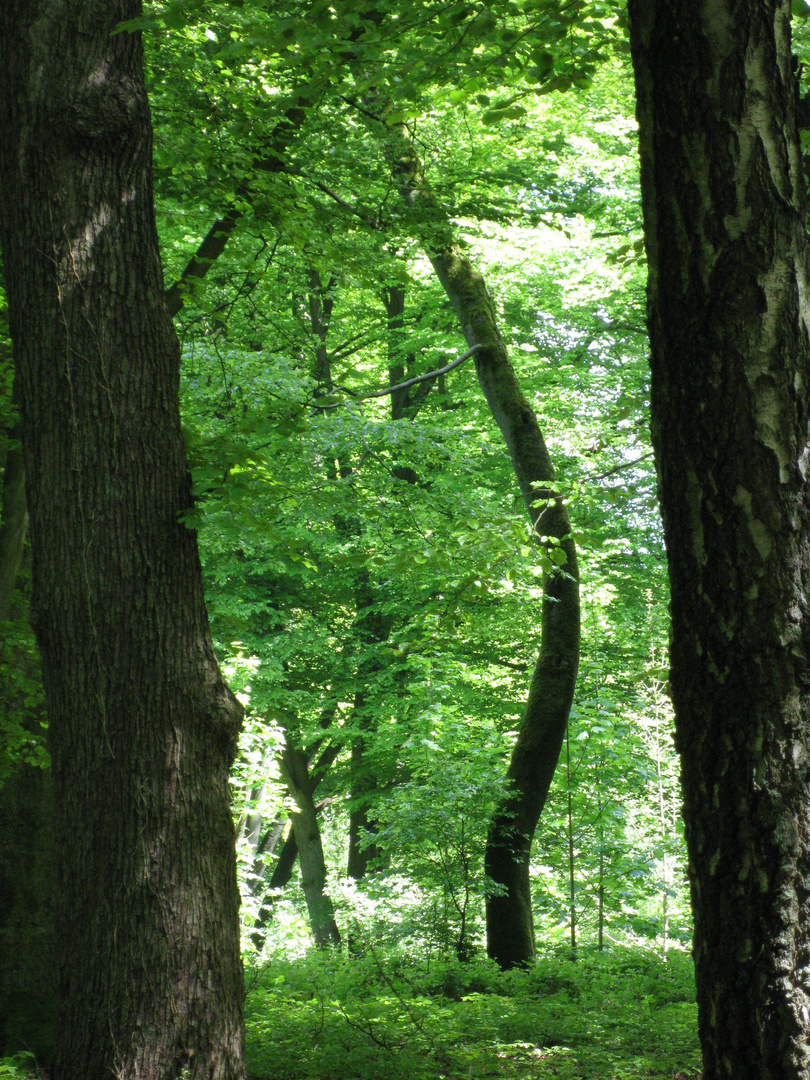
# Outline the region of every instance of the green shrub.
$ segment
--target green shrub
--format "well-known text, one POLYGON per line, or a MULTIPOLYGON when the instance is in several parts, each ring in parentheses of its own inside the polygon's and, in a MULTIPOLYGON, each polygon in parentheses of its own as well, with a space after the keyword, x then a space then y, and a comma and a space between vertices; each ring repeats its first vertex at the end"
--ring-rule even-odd
POLYGON ((586 954, 577 962, 555 955, 540 957, 530 970, 502 973, 487 960, 465 965, 383 955, 376 950, 357 957, 312 952, 300 961, 273 960, 257 975, 248 999, 248 1071, 256 1080, 418 1080, 441 1077, 446 1080, 497 1075, 504 1080, 539 1080, 543 1077, 591 1077, 595 1080, 667 1080, 673 1076, 698 1077, 700 1065, 691 959, 674 953, 667 965, 652 955, 632 951, 586 954))
POLYGON ((34 1054, 23 1052, 10 1057, 0 1058, 0 1080, 28 1080, 36 1074, 34 1054))

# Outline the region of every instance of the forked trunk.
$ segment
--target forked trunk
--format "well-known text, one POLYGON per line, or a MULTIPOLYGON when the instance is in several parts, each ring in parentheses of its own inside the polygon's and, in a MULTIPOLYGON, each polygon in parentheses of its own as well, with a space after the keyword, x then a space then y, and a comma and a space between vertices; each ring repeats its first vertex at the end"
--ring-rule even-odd
POLYGON ((290 814, 291 824, 296 843, 300 863, 302 886, 315 942, 320 947, 340 944, 340 936, 334 915, 334 909, 326 888, 327 873, 321 837, 313 795, 314 786, 310 781, 305 753, 291 745, 288 737, 280 762, 281 773, 297 809, 290 814))

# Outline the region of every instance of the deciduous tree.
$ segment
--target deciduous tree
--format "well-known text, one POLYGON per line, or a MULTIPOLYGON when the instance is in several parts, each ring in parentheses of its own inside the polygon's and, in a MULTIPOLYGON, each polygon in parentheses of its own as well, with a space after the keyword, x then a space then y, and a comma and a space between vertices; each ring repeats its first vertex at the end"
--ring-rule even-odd
POLYGON ((243 1075, 243 984, 239 950, 233 823, 229 811, 228 778, 242 711, 222 680, 211 646, 195 534, 181 522, 191 503, 178 406, 179 348, 164 302, 152 197, 151 129, 138 34, 113 33, 120 21, 139 15, 138 0, 67 0, 58 4, 9 0, 0 11, 0 229, 20 406, 33 557, 33 620, 42 657, 55 791, 60 1014, 54 1075, 63 1080, 188 1076, 235 1080, 243 1075))
POLYGON ((796 123, 797 83, 791 57, 790 4, 782 0, 633 0, 630 7, 640 130, 644 218, 649 267, 649 325, 652 349, 652 421, 672 592, 671 680, 680 753, 693 908, 700 1031, 706 1079, 800 1080, 810 1071, 810 924, 807 913, 810 872, 810 689, 807 587, 810 556, 808 494, 810 357, 805 193, 796 123))
POLYGON ((510 790, 495 814, 487 841, 485 869, 497 890, 487 901, 487 951, 503 968, 531 962, 535 952, 529 867, 532 842, 558 761, 576 683, 579 660, 580 628, 579 577, 576 553, 568 511, 554 486, 555 474, 537 418, 523 392, 508 357, 485 282, 455 241, 449 221, 429 186, 406 129, 400 125, 389 132, 387 151, 402 196, 418 223, 429 259, 457 316, 468 345, 477 348, 475 363, 481 389, 504 439, 530 517, 534 539, 546 549, 547 573, 543 591, 541 644, 518 737, 507 772, 510 790))

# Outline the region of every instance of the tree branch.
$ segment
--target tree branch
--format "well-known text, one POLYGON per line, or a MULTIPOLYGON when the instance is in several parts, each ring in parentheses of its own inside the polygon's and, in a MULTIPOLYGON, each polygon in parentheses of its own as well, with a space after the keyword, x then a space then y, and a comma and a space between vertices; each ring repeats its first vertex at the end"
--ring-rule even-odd
MULTIPOLYGON (((415 377, 385 389, 361 394, 357 394, 346 387, 338 385, 334 386, 335 391, 340 390, 348 394, 356 401, 382 397, 390 395, 395 392, 429 380, 434 379, 451 371, 458 367, 466 360, 485 346, 477 344, 462 355, 449 364, 439 369, 415 377)), ((318 409, 331 409, 342 407, 345 403, 337 402, 325 405, 318 404, 318 409)))

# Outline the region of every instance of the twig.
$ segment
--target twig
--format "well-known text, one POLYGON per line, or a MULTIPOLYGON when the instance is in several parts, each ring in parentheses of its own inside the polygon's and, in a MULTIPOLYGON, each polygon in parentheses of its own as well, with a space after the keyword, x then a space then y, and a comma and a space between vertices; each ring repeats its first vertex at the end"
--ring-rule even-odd
POLYGON ((339 999, 336 1004, 343 1017, 349 1026, 360 1032, 381 1048, 392 1054, 399 1053, 384 1037, 377 1036, 372 1029, 371 1022, 368 1018, 358 1006, 357 1007, 363 1017, 365 1025, 359 1023, 350 1016, 346 1011, 339 999))
MULTIPOLYGON (((350 395, 354 401, 359 401, 391 395, 397 391, 405 389, 417 384, 446 374, 458 367, 485 346, 478 344, 473 347, 449 364, 439 369, 423 374, 382 390, 369 392, 362 394, 357 394, 346 387, 335 384, 335 391, 340 390, 350 395)), ((323 404, 319 402, 317 406, 318 410, 332 409, 346 406, 342 401, 330 404, 323 404)))
POLYGON ((631 468, 653 457, 653 450, 629 462, 620 464, 600 474, 591 475, 584 478, 583 483, 589 483, 599 481, 617 473, 631 468))

